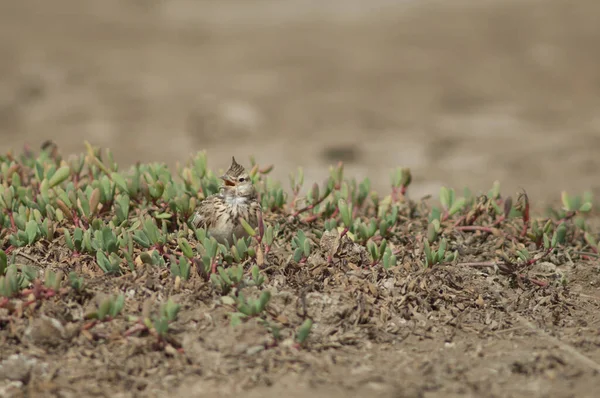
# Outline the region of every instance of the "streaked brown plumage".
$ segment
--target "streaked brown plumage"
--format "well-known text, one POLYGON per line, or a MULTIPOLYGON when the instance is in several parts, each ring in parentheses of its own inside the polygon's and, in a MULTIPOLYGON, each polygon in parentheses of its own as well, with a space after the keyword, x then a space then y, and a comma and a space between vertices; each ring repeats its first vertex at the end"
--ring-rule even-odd
POLYGON ((224 183, 219 192, 204 199, 200 204, 192 220, 192 225, 196 228, 203 228, 221 244, 227 242, 232 245, 234 234, 238 239, 249 236, 239 220, 243 218, 255 229, 258 223, 258 212, 262 210, 257 198, 256 191, 248 174, 244 168, 236 162, 232 156, 232 164, 224 175, 220 177, 224 183))

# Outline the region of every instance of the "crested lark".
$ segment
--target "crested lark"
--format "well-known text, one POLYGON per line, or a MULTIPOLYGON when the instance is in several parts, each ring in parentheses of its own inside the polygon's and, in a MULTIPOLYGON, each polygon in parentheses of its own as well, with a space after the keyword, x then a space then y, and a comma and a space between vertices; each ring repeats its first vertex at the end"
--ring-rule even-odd
POLYGON ((258 212, 262 210, 257 198, 255 188, 249 175, 244 168, 236 162, 232 156, 232 165, 221 178, 224 182, 219 193, 211 195, 202 201, 192 220, 192 225, 196 228, 205 228, 208 234, 213 237, 221 244, 228 242, 231 246, 234 236, 238 239, 249 236, 239 220, 243 218, 251 227, 256 228, 258 221, 258 212))

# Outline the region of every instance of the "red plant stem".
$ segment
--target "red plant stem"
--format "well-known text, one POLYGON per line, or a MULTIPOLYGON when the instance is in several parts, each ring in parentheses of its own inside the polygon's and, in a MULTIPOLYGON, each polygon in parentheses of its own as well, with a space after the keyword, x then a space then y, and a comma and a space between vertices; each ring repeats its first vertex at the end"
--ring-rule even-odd
POLYGON ((458 218, 454 225, 454 228, 458 227, 464 220, 466 224, 471 224, 467 222, 466 221, 466 216, 462 216, 458 218))
MULTIPOLYGON (((473 213, 473 215, 470 220, 469 218, 466 222, 467 225, 472 225, 476 220, 483 212, 483 210, 479 208, 473 213)), ((499 222, 501 222, 500 220, 499 222)))
POLYGON ((137 332, 148 330, 147 326, 140 321, 140 323, 138 323, 129 329, 124 333, 124 336, 127 337, 137 332))
POLYGON ((450 217, 448 211, 449 210, 444 210, 444 212, 442 216, 440 221, 442 222, 446 221, 450 217))
POLYGON ((164 255, 165 253, 164 246, 162 244, 158 243, 156 243, 156 244, 152 246, 152 250, 153 249, 157 250, 159 254, 164 255))
POLYGON ((342 238, 348 233, 349 229, 348 227, 345 227, 343 231, 342 231, 340 235, 340 239, 342 238))
POLYGON ((40 279, 36 279, 33 283, 33 288, 29 289, 25 289, 21 291, 21 295, 24 296, 29 296, 27 295, 32 294, 36 297, 41 297, 42 293, 48 290, 53 290, 43 286, 39 280, 40 279))
POLYGON ((399 199, 398 194, 399 194, 403 197, 405 196, 408 188, 409 187, 405 185, 401 185, 399 190, 398 187, 392 186, 391 198, 393 203, 397 202, 399 199))
POLYGON ((34 282, 32 291, 35 298, 41 298, 46 288, 44 287, 39 279, 36 279, 34 282))
POLYGON ((320 198, 315 202, 309 205, 308 205, 292 214, 292 217, 296 217, 300 214, 306 211, 312 210, 313 209, 318 205, 324 201, 329 195, 330 194, 326 195, 325 195, 320 198))
POLYGON ((56 290, 42 286, 40 280, 35 280, 33 289, 25 289, 20 292, 21 296, 24 297, 28 296, 33 293, 34 299, 28 301, 23 304, 23 307, 27 307, 34 304, 39 300, 44 299, 48 299, 58 294, 56 290))
POLYGON ((90 329, 97 324, 103 322, 109 322, 113 320, 114 318, 109 315, 107 315, 104 319, 100 320, 99 319, 95 319, 82 326, 82 330, 88 330, 90 329))
POLYGON ((82 330, 88 330, 95 326, 98 322, 98 320, 92 320, 92 321, 87 323, 82 326, 82 330))
POLYGON ((499 217, 492 225, 493 227, 497 226, 505 220, 505 216, 503 215, 499 217))
POLYGON ((14 219, 13 212, 9 210, 9 217, 11 224, 12 229, 13 229, 16 233, 17 229, 14 219))
POLYGON ((542 287, 546 287, 548 286, 548 282, 543 281, 536 279, 525 276, 527 275, 522 274, 518 274, 518 277, 522 278, 538 286, 542 287))
MULTIPOLYGON (((481 211, 475 211, 472 217, 471 218, 467 218, 467 216, 462 216, 458 218, 454 225, 454 227, 460 226, 460 224, 464 221, 466 226, 471 225, 472 225, 479 216, 481 213, 481 211)), ((497 223, 501 222, 501 220, 497 220, 493 225, 497 225, 497 223)))
POLYGON ((525 204, 523 212, 523 224, 524 222, 523 228, 521 232, 521 237, 525 237, 526 235, 529 224, 530 218, 530 211, 529 202, 526 196, 525 204))
POLYGON ((565 221, 572 219, 577 213, 576 211, 571 211, 567 213, 566 212, 565 216, 560 219, 557 223, 560 224, 565 221))
POLYGON ((524 265, 524 266, 528 266, 532 265, 536 263, 549 254, 555 249, 553 248, 549 248, 541 256, 537 258, 532 258, 527 261, 524 265))
POLYGON ((527 233, 528 228, 528 224, 524 224, 520 235, 521 237, 525 237, 527 233))
POLYGON ((72 215, 73 221, 76 227, 78 227, 83 228, 80 222, 80 220, 78 216, 77 215, 75 210, 73 210, 73 214, 72 215))
POLYGON ((303 222, 308 223, 313 222, 318 219, 318 215, 314 214, 313 215, 306 217, 303 221, 303 222))

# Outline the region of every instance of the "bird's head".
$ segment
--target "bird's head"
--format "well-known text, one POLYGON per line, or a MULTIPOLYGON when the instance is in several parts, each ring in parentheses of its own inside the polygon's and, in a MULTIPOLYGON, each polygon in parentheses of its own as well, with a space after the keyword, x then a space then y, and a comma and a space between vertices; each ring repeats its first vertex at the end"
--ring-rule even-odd
POLYGON ((232 157, 232 163, 228 170, 220 177, 224 182, 223 189, 224 187, 225 192, 237 196, 249 197, 255 195, 255 190, 249 174, 244 167, 237 163, 234 157, 232 157))

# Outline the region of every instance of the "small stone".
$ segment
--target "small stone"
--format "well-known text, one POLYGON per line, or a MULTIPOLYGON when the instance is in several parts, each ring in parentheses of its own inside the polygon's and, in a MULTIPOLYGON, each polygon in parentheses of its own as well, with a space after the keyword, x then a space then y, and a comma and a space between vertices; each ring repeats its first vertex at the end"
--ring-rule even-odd
POLYGON ((262 345, 256 345, 250 347, 246 350, 246 354, 250 356, 254 355, 262 351, 264 351, 265 347, 262 345))
POLYGON ((549 262, 540 262, 537 267, 538 268, 540 272, 552 273, 556 272, 557 268, 558 267, 554 264, 549 262))
POLYGON ((67 336, 66 330, 58 320, 47 316, 42 316, 41 318, 33 320, 25 332, 25 336, 33 345, 54 347, 60 344, 67 336))
POLYGON ((0 379, 15 381, 23 383, 27 383, 30 377, 32 368, 36 361, 35 359, 30 359, 22 355, 13 354, 0 363, 0 379))
POLYGON ((395 280, 392 278, 387 278, 383 283, 383 287, 387 290, 393 290, 395 286, 395 280))
POLYGON ((22 396, 22 393, 20 391, 22 388, 24 383, 20 381, 11 381, 9 382, 0 384, 0 397, 7 397, 22 396))
POLYGON ((476 304, 480 307, 484 307, 485 305, 485 303, 483 298, 480 294, 476 300, 476 304))
POLYGON ((176 349, 170 344, 167 344, 165 348, 165 353, 169 356, 173 357, 177 355, 178 353, 176 349))

